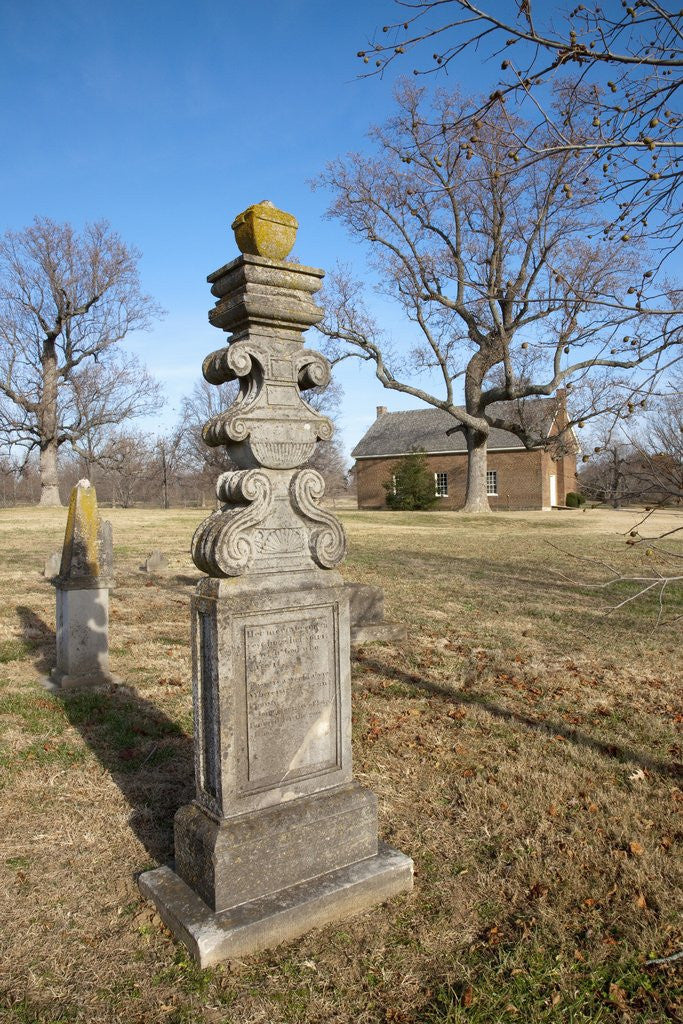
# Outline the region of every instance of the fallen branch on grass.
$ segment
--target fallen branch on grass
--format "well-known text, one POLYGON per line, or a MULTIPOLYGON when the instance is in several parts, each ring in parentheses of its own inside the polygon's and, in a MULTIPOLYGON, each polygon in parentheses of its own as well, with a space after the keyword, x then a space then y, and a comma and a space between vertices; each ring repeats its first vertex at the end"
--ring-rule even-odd
MULTIPOLYGON (((612 578, 606 581, 590 582, 574 578, 559 570, 550 568, 551 572, 575 586, 596 590, 606 590, 618 584, 626 583, 642 585, 637 592, 602 610, 603 617, 609 615, 653 590, 658 589, 658 601, 659 607, 656 625, 661 625, 664 608, 664 594, 669 584, 683 583, 683 575, 664 575, 654 568, 649 575, 625 575, 608 562, 567 551, 550 541, 546 541, 547 544, 566 556, 602 567, 612 573, 612 578)), ((683 617, 679 615, 669 620, 669 624, 683 617)))
POLYGON ((679 950, 679 951, 666 957, 652 959, 645 962, 645 966, 651 966, 671 963, 680 959, 683 958, 683 950, 679 950))

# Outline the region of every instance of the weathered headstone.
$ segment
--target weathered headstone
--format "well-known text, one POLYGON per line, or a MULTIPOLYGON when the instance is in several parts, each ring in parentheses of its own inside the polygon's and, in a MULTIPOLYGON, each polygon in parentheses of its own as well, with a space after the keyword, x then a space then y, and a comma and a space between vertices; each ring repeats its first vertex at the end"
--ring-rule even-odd
POLYGON ((145 572, 153 575, 164 576, 169 574, 169 565, 166 555, 161 551, 155 548, 147 557, 142 567, 145 572))
POLYGON ((407 628, 405 624, 384 620, 384 593, 382 588, 365 584, 347 583, 346 588, 349 596, 350 608, 351 642, 352 646, 373 642, 401 642, 407 638, 407 628))
POLYGON ((45 562, 43 574, 47 579, 52 579, 59 573, 61 564, 61 553, 57 551, 49 555, 45 562))
POLYGON ((65 537, 59 573, 53 581, 56 589, 57 651, 56 665, 51 672, 52 679, 63 687, 110 681, 108 657, 108 601, 113 572, 111 524, 101 522, 98 512, 95 489, 87 480, 81 480, 71 492, 65 537))
POLYGON ((175 821, 175 870, 165 866, 141 875, 140 890, 154 901, 163 920, 203 966, 271 946, 335 919, 363 910, 412 885, 412 861, 377 841, 377 798, 352 779, 349 598, 336 567, 345 554, 345 536, 338 520, 320 506, 325 484, 318 471, 306 466, 318 440, 331 438, 333 424, 304 400, 302 392, 329 382, 329 364, 319 353, 303 348, 302 332, 323 316, 311 297, 321 286, 323 271, 284 261, 294 243, 296 220, 268 204, 259 204, 238 217, 233 226, 243 255, 208 277, 218 301, 208 317, 214 326, 233 333, 228 345, 204 360, 203 375, 213 385, 239 378, 240 392, 232 406, 204 425, 204 440, 211 445, 225 445, 238 470, 222 474, 216 488, 223 505, 197 528, 192 545, 194 563, 208 575, 198 583, 192 607, 196 799, 178 811, 175 821))

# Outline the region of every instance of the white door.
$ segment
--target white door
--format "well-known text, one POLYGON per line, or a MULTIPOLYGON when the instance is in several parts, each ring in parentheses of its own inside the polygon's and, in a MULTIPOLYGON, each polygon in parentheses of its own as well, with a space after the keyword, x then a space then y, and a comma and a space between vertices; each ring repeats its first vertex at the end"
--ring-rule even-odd
POLYGON ((550 490, 550 503, 551 507, 557 505, 557 479, 555 474, 549 476, 550 490))

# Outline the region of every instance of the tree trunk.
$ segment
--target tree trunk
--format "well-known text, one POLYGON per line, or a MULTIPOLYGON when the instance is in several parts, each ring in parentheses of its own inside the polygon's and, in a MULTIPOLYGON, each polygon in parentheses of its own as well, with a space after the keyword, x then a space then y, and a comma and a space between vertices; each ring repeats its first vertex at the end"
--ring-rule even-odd
POLYGON ((39 505, 50 507, 61 506, 58 483, 57 452, 58 454, 57 433, 58 376, 57 357, 54 339, 47 337, 43 343, 42 358, 42 390, 40 416, 40 467, 41 493, 39 505))
POLYGON ((168 487, 167 463, 165 449, 162 445, 161 451, 162 469, 163 501, 163 509, 169 510, 168 487))
POLYGON ((40 455, 40 469, 41 493, 39 505, 46 507, 58 507, 62 504, 60 499, 58 482, 57 459, 57 443, 53 438, 46 446, 41 448, 40 455))
POLYGON ((483 514, 491 512, 487 494, 487 435, 467 427, 466 432, 467 448, 468 454, 466 499, 461 511, 469 513, 483 514))

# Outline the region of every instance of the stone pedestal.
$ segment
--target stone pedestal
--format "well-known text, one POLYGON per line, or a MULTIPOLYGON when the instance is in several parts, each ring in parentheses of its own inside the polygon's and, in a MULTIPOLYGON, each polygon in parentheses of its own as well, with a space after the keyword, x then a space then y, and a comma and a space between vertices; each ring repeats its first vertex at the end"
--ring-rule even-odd
POLYGON ((62 687, 97 684, 110 681, 108 653, 108 609, 113 565, 111 524, 101 521, 98 513, 95 490, 87 480, 81 480, 71 494, 59 574, 53 580, 56 590, 56 664, 51 673, 52 681, 62 687))
POLYGON ((310 298, 321 285, 322 271, 266 256, 270 224, 275 224, 276 255, 297 222, 267 204, 258 204, 235 221, 245 254, 209 277, 218 300, 209 320, 233 335, 228 346, 204 360, 204 377, 215 385, 238 377, 241 391, 231 408, 215 417, 203 428, 206 443, 225 446, 239 470, 221 475, 216 489, 223 506, 198 527, 192 545, 194 563, 208 575, 198 584, 192 605, 196 799, 175 815, 175 868, 162 867, 140 876, 140 888, 156 905, 162 918, 202 966, 274 945, 330 920, 364 909, 412 885, 412 861, 378 843, 376 797, 353 780, 351 753, 350 628, 348 592, 334 568, 345 555, 345 538, 339 521, 319 504, 325 488, 319 473, 305 465, 319 440, 331 437, 331 422, 306 403, 301 392, 329 381, 329 365, 320 354, 303 349, 301 333, 323 314, 310 298))
POLYGON ((94 587, 87 589, 65 589, 57 584, 56 593, 56 625, 57 663, 50 676, 59 686, 68 687, 84 682, 101 682, 110 680, 108 652, 108 615, 109 587, 94 587))
POLYGON ((349 596, 350 606, 351 646, 356 647, 366 643, 379 642, 401 642, 407 639, 407 628, 405 624, 384 620, 384 593, 382 588, 365 584, 347 583, 346 588, 349 596))

